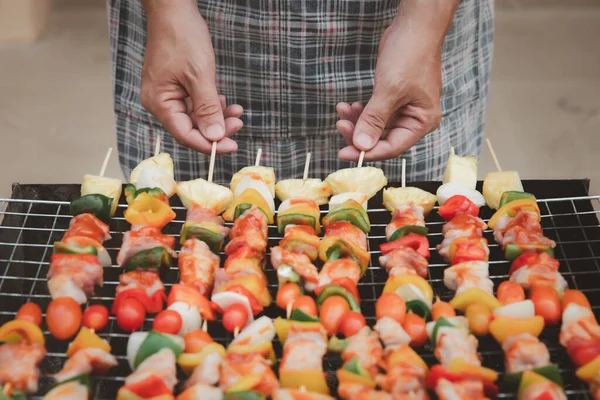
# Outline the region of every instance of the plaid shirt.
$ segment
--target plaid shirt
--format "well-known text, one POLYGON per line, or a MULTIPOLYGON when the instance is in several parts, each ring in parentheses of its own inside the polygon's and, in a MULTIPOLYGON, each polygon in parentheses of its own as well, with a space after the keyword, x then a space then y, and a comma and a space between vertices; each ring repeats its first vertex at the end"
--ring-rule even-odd
MULTIPOLYGON (((275 167, 277 179, 302 177, 306 153, 312 151, 311 177, 323 177, 333 171, 356 164, 337 160, 337 151, 346 145, 334 126, 337 120, 335 106, 339 101, 367 103, 371 95, 379 41, 383 31, 395 17, 400 0, 198 0, 199 10, 208 23, 216 56, 218 90, 231 102, 244 106, 244 128, 234 136, 239 146, 237 153, 216 157, 215 181, 225 183, 240 168, 254 163, 257 149, 262 148, 262 165, 275 167)), ((443 117, 440 127, 404 154, 407 159, 407 178, 412 181, 440 179, 451 146, 455 147, 458 154, 480 154, 493 46, 493 0, 462 0, 443 46, 443 92, 441 102, 443 117)), ((140 104, 141 71, 146 40, 144 11, 139 0, 107 0, 109 8, 115 110, 120 163, 126 176, 143 159, 152 155, 155 137, 160 134, 163 148, 174 158, 177 180, 187 180, 206 176, 210 157, 180 146, 140 104)), ((400 181, 400 158, 368 164, 383 168, 389 181, 400 181)))

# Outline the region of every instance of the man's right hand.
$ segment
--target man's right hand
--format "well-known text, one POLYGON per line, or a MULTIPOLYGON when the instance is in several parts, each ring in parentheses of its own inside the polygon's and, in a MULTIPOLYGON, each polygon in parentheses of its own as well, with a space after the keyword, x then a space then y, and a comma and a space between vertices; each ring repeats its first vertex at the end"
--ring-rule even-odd
POLYGON ((158 119, 169 133, 181 144, 194 150, 209 154, 211 150, 212 141, 218 141, 217 152, 222 153, 236 152, 238 145, 228 137, 240 130, 243 124, 240 118, 243 111, 242 106, 234 104, 227 107, 225 98, 217 93, 215 78, 216 75, 214 53, 207 25, 201 15, 194 0, 178 1, 176 5, 167 0, 144 0, 144 7, 146 11, 148 36, 142 74, 141 105, 158 119))

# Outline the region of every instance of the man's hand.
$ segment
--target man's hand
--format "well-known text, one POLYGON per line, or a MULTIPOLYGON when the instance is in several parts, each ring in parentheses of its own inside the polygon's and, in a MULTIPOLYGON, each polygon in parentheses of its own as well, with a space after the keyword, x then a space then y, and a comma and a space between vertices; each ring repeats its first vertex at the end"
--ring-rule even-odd
POLYGON ((148 30, 147 43, 142 74, 141 104, 162 123, 164 127, 179 143, 192 149, 208 154, 211 150, 212 141, 218 141, 217 152, 224 153, 237 151, 237 144, 228 137, 241 129, 244 123, 240 120, 243 110, 238 104, 227 107, 225 97, 218 95, 215 81, 215 62, 213 49, 207 25, 199 12, 195 0, 173 2, 168 0, 144 0, 148 30))
POLYGON ((336 108, 340 119, 336 126, 345 139, 348 146, 340 150, 338 157, 344 160, 357 160, 361 150, 366 151, 364 160, 379 160, 397 157, 415 144, 439 125, 441 118, 440 99, 442 87, 441 70, 441 49, 446 32, 451 22, 459 0, 403 0, 398 15, 390 27, 384 32, 380 44, 372 97, 365 107, 358 103, 338 103, 336 108))

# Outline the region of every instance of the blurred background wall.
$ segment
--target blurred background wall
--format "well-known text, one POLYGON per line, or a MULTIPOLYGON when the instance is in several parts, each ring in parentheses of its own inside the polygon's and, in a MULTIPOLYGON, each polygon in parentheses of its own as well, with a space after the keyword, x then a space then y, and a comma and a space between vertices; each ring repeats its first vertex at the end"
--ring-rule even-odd
MULTIPOLYGON (((9 196, 11 182, 32 183, 80 182, 83 173, 97 173, 107 147, 116 147, 113 123, 106 8, 104 0, 0 0, 0 133, 3 139, 0 145, 0 197, 9 196)), ((592 178, 592 192, 600 192, 600 0, 496 0, 497 15, 494 65, 487 118, 486 134, 492 141, 504 169, 518 169, 523 178, 592 178)), ((485 149, 481 157, 479 172, 482 177, 494 167, 485 149)), ((106 174, 121 176, 115 152, 106 174)))

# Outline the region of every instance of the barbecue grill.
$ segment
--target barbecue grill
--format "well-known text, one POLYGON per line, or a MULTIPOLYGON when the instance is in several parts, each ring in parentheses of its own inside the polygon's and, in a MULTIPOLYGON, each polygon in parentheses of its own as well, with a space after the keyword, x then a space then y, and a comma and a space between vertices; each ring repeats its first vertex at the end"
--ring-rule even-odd
MULTIPOLYGON (((51 299, 48 292, 46 278, 54 240, 59 241, 70 223, 69 202, 79 196, 80 185, 24 185, 14 184, 12 199, 0 199, 0 324, 12 320, 21 305, 29 301, 35 302, 45 310, 51 299)), ((589 180, 554 180, 550 181, 523 181, 525 190, 537 196, 541 211, 544 234, 557 243, 555 254, 561 265, 560 270, 571 288, 581 289, 588 298, 598 318, 600 307, 600 225, 597 217, 600 212, 600 196, 588 196, 589 180)), ((369 247, 372 258, 368 271, 358 285, 362 302, 360 306, 369 326, 375 324, 375 301, 381 294, 388 275, 378 264, 379 245, 385 242, 385 228, 392 215, 382 207, 381 192, 368 203, 372 230, 368 237, 369 247)), ((115 399, 117 391, 130 371, 126 359, 126 347, 129 334, 118 327, 112 315, 109 324, 99 335, 110 343, 119 363, 107 376, 92 376, 93 399, 115 399)), ((575 369, 565 351, 558 342, 559 327, 550 327, 545 329, 540 338, 548 347, 553 362, 559 365, 568 399, 591 399, 587 386, 575 377, 575 369)), ((447 265, 434 248, 442 239, 441 232, 444 221, 434 211, 426 219, 432 253, 429 271, 429 279, 435 294, 448 301, 454 294, 443 285, 443 270, 447 265)), ((44 323, 43 327, 48 353, 41 365, 40 391, 30 398, 40 399, 53 385, 52 374, 58 372, 66 360, 65 354, 69 342, 53 339, 44 323)), ((496 286, 508 277, 509 262, 504 259, 503 253, 489 230, 483 235, 488 239, 490 250, 489 273, 496 286)), ((118 267, 104 268, 104 286, 97 289, 89 303, 106 305, 110 310, 121 271, 118 267)), ((114 262, 124 234, 130 227, 124 219, 125 202, 122 198, 117 212, 110 224, 112 239, 104 243, 114 262)), ((502 373, 504 369, 504 357, 501 347, 489 336, 479 339, 479 349, 484 365, 502 373)), ((170 202, 178 217, 164 229, 164 233, 178 236, 185 219, 186 210, 175 196, 170 202)), ((334 372, 342 365, 339 356, 329 353, 324 359, 324 369, 329 372, 328 380, 332 393, 336 393, 337 382, 334 372)), ((224 330, 219 320, 208 323, 208 332, 219 343, 227 345, 234 337, 224 330)), ((277 273, 268 264, 266 271, 271 293, 275 298, 277 287, 277 273)), ((167 288, 178 281, 178 269, 174 266, 162 277, 167 288)), ((436 363, 430 346, 426 346, 417 352, 431 365, 436 363)), ((275 246, 281 237, 275 226, 269 226, 269 247, 275 246)), ((412 184, 434 193, 440 183, 424 182, 412 184)), ((270 317, 284 316, 285 312, 273 305, 264 311, 270 317)), ((500 398, 515 398, 514 393, 507 390, 500 380, 500 398)), ((491 217, 492 211, 484 207, 480 215, 485 221, 491 217)), ((152 316, 144 322, 143 331, 151 330, 152 316)), ((281 355, 281 346, 275 338, 274 346, 276 353, 281 355)))

